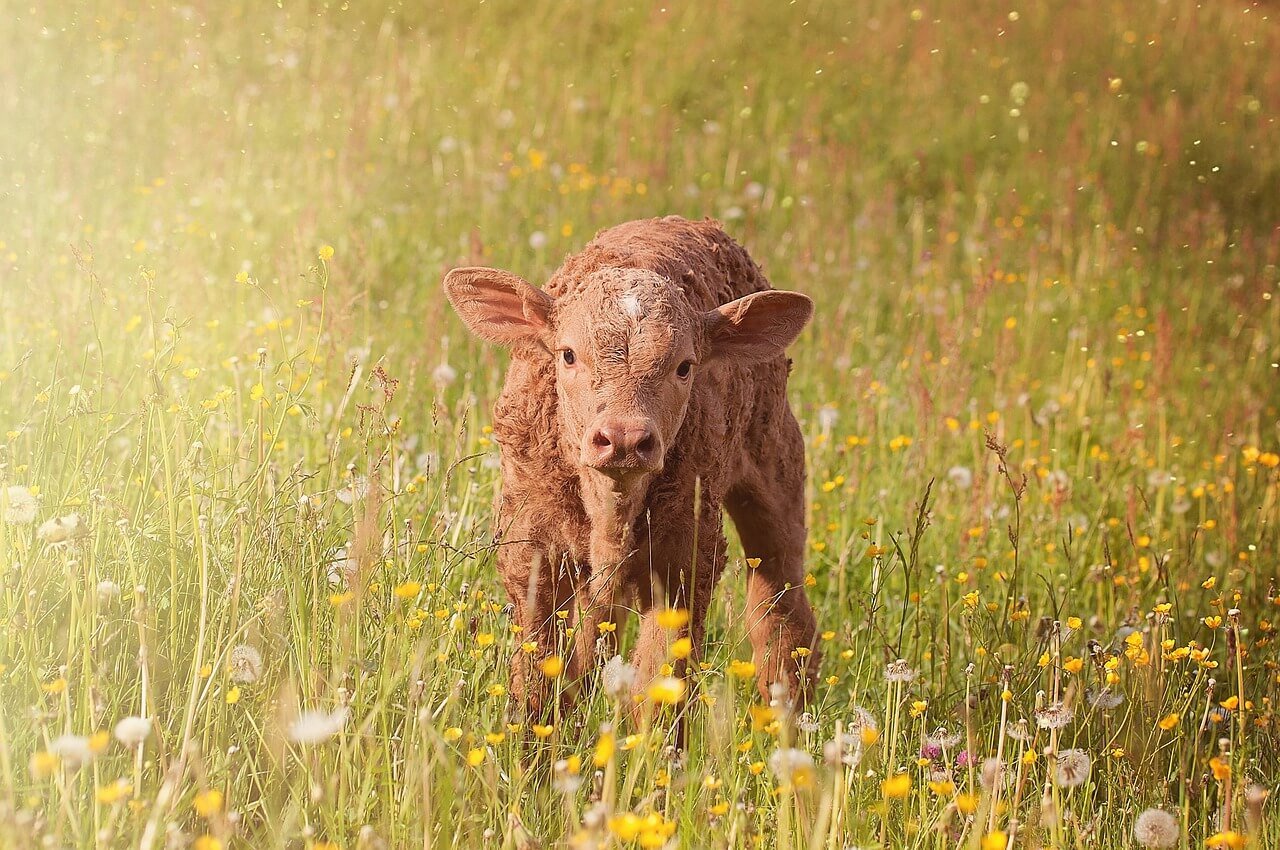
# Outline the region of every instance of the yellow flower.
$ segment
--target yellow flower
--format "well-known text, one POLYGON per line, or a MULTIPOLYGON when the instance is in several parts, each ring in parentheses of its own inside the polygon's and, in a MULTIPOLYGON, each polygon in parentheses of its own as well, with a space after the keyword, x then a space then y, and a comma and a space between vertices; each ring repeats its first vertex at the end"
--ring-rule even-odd
POLYGON ((616 632, 616 623, 612 622, 602 622, 597 626, 599 633, 603 634, 616 632))
POLYGON ((687 687, 683 679, 668 676, 664 676, 654 680, 647 690, 648 697, 656 703, 672 705, 680 702, 684 699, 687 687))
POLYGON ((1180 723, 1180 715, 1176 713, 1169 713, 1158 721, 1159 728, 1165 731, 1171 731, 1180 723))
POLYGON ((676 659, 685 659, 691 654, 692 648, 692 643, 690 639, 686 637, 682 637, 673 642, 670 649, 671 656, 676 659))
POLYGON ((491 732, 485 734, 485 739, 488 744, 496 746, 504 741, 507 733, 501 732, 491 732))
POLYGON ((223 845, 221 841, 215 837, 210 835, 203 835, 196 839, 192 845, 193 850, 223 850, 223 845))
POLYGON ((900 798, 906 797, 910 790, 912 783, 911 777, 905 773, 899 773, 882 781, 881 788, 883 797, 887 799, 900 798))
POLYGON ((911 704, 910 712, 912 717, 918 717, 923 714, 924 714, 928 707, 928 702, 924 700, 916 700, 911 704))
POLYGON ((1005 850, 1008 844, 1008 837, 1004 832, 997 830, 987 834, 982 838, 981 845, 982 850, 1005 850))
POLYGON ((1073 674, 1078 674, 1081 672, 1084 663, 1082 658, 1073 657, 1069 657, 1064 663, 1064 669, 1073 674))
POLYGON ((877 729, 865 724, 860 730, 859 735, 861 743, 865 746, 870 746, 875 744, 879 738, 879 733, 877 729))
POLYGON ((689 612, 685 609, 681 608, 675 609, 668 608, 660 611, 656 614, 657 622, 660 627, 669 630, 676 630, 682 628, 688 624, 689 620, 689 612))
POLYGON ((95 796, 97 801, 104 805, 114 805, 124 800, 132 791, 132 785, 123 778, 119 778, 97 790, 95 796))
POLYGON ((1231 767, 1228 761, 1221 757, 1215 757, 1210 760, 1211 770, 1215 779, 1220 782, 1224 782, 1230 778, 1231 774, 1231 767))
POLYGON ((537 724, 532 724, 531 728, 537 738, 541 739, 549 737, 554 732, 554 725, 550 724, 545 725, 537 724))
POLYGON ((409 580, 402 583, 394 589, 394 595, 401 599, 411 599, 417 596, 421 590, 421 584, 416 581, 409 580))
POLYGON ((461 727, 447 727, 442 734, 443 738, 448 742, 455 742, 461 738, 463 734, 461 727))
POLYGON ((543 674, 548 678, 555 679, 563 674, 565 665, 563 659, 557 655, 552 655, 546 657, 541 663, 540 668, 543 674))
POLYGON ((1221 707, 1230 710, 1236 710, 1239 705, 1239 699, 1237 695, 1233 695, 1220 702, 1221 707))
POLYGON ((42 750, 32 755, 29 764, 29 771, 34 779, 39 780, 46 778, 51 775, 57 770, 59 763, 58 757, 49 751, 42 750))
POLYGON ((977 794, 969 793, 965 793, 957 796, 956 801, 957 810, 962 814, 966 815, 971 814, 977 810, 980 799, 977 794))
POLYGON ((606 731, 601 733, 593 754, 593 763, 595 767, 600 768, 605 767, 613 757, 616 749, 616 739, 613 731, 606 731))
POLYGON ((224 799, 222 792, 216 789, 210 789, 196 795, 193 801, 193 807, 198 815, 207 819, 212 817, 221 811, 224 799))
POLYGON ((325 244, 320 247, 318 251, 318 258, 326 262, 332 259, 334 255, 334 249, 331 245, 325 244))
POLYGON ((931 792, 940 797, 948 797, 953 795, 956 789, 953 782, 944 780, 945 781, 931 781, 927 784, 931 792))
POLYGON ((42 690, 46 693, 53 694, 61 694, 67 689, 67 680, 61 677, 49 682, 41 685, 42 690))
POLYGON ((1206 844, 1206 848, 1222 848, 1225 850, 1238 850, 1245 847, 1247 842, 1246 838, 1243 834, 1232 831, 1219 832, 1207 839, 1206 844))
POLYGON ((494 633, 482 632, 476 635, 475 639, 477 647, 484 648, 490 646, 495 642, 495 637, 494 633))
POLYGON ((755 664, 750 661, 735 660, 730 661, 728 667, 728 671, 731 676, 744 679, 754 677, 756 670, 755 664))
POLYGON ((471 748, 466 755, 466 760, 469 765, 473 767, 477 767, 483 763, 485 759, 485 750, 482 748, 471 748))
POLYGON ((110 733, 106 730, 98 730, 89 736, 88 740, 90 751, 95 755, 100 755, 105 752, 110 742, 110 733))
POLYGON ((237 704, 241 697, 241 690, 238 685, 232 687, 226 694, 224 699, 225 699, 226 704, 231 705, 237 704))

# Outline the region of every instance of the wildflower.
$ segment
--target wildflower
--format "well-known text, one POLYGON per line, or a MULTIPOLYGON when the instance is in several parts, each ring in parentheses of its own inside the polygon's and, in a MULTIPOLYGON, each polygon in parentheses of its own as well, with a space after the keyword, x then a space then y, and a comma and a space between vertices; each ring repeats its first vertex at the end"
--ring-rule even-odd
POLYGON ((369 481, 365 476, 353 475, 342 488, 338 489, 335 494, 339 501, 349 505, 366 497, 369 491, 369 481))
POLYGON ((549 737, 554 731, 554 725, 550 724, 543 725, 535 723, 531 725, 531 729, 537 738, 542 739, 549 737))
POLYGON ((619 699, 633 689, 636 677, 636 672, 633 666, 625 662, 621 655, 616 655, 604 665, 601 677, 602 686, 607 694, 614 699, 619 699))
POLYGON ((692 651, 692 641, 687 637, 682 637, 671 643, 670 652, 673 659, 683 659, 688 658, 692 651))
POLYGON ((735 659, 730 662, 728 666, 728 671, 730 675, 736 678, 745 679, 753 677, 757 671, 754 663, 750 661, 744 661, 735 659))
POLYGON ((681 679, 670 676, 663 676, 654 680, 647 690, 648 697, 655 702, 662 704, 676 704, 684 699, 687 687, 685 682, 681 679))
POLYGON ((139 747, 150 736, 152 724, 150 719, 134 716, 128 716, 118 721, 114 727, 114 734, 117 740, 126 747, 139 747))
POLYGON ((469 765, 473 767, 477 767, 483 763, 485 759, 485 750, 482 748, 471 748, 466 755, 466 760, 469 765))
POLYGON ((547 235, 542 230, 532 231, 528 238, 528 243, 531 248, 536 251, 541 249, 547 245, 547 235))
POLYGON ((1176 713, 1169 713, 1159 720, 1157 724, 1159 728, 1165 731, 1171 731, 1180 723, 1180 715, 1176 713))
POLYGON ((1214 779, 1220 782, 1224 782, 1230 779, 1232 770, 1228 760, 1220 756, 1214 756, 1209 763, 1214 779))
POLYGON ((904 660, 900 659, 885 666, 884 677, 886 681, 894 683, 910 683, 918 676, 917 672, 904 660))
POLYGON ((804 733, 811 734, 817 731, 819 727, 817 719, 811 712, 806 711, 801 714, 797 720, 798 728, 804 733))
POLYGON ((995 830, 983 836, 981 843, 981 850, 1004 850, 1008 845, 1008 838, 1007 834, 999 830, 995 830))
POLYGON ((1067 749, 1057 753, 1055 761, 1055 781, 1060 787, 1071 788, 1077 787, 1085 783, 1089 778, 1091 771, 1091 758, 1086 752, 1080 749, 1067 749))
POLYGON ((432 372, 432 381, 439 387, 445 387, 451 384, 456 380, 457 372, 451 365, 446 362, 441 362, 432 372))
POLYGON ((335 252, 333 246, 326 244, 320 247, 317 253, 320 260, 327 262, 333 258, 335 252))
POLYGON ((593 765, 598 768, 604 768, 613 757, 616 750, 616 737, 611 728, 603 727, 592 757, 593 765))
POLYGON ((779 748, 772 753, 769 759, 769 768, 783 785, 789 785, 799 788, 804 788, 812 785, 814 777, 814 761, 808 752, 795 748, 779 748))
POLYGON ((935 731, 926 738, 926 742, 930 745, 934 746, 941 750, 948 751, 953 749, 961 742, 961 734, 949 732, 945 727, 938 727, 935 731))
POLYGON ((200 817, 208 819, 216 815, 222 810, 224 799, 222 792, 216 789, 210 789, 196 795, 193 799, 193 808, 200 817))
POLYGON ((122 802, 132 791, 132 785, 124 778, 119 778, 98 789, 95 795, 96 800, 101 804, 110 806, 122 802))
POLYGON ((97 586, 97 593, 100 601, 104 603, 108 603, 118 598, 121 594, 121 589, 118 583, 109 579, 103 579, 97 586))
POLYGON ((1206 847, 1224 850, 1240 850, 1246 846, 1247 840, 1243 834, 1233 831, 1220 831, 1206 840, 1206 847))
POLYGON ((36 515, 38 503, 36 497, 28 488, 21 486, 8 486, 3 518, 6 523, 13 524, 29 524, 33 522, 36 515))
POLYGON ((881 784, 882 796, 887 799, 900 798, 906 797, 910 790, 912 782, 910 775, 906 773, 898 773, 883 780, 881 784))
POLYGON ((1180 836, 1179 824, 1173 814, 1161 809, 1150 808, 1141 812, 1135 820, 1133 828, 1134 839, 1138 844, 1148 848, 1170 848, 1176 845, 1180 836))
POLYGON ((999 758, 991 757, 983 761, 980 772, 980 783, 984 789, 990 790, 995 786, 1002 781, 1004 772, 1003 762, 999 758))
POLYGON ((973 480, 973 475, 971 470, 967 467, 957 465, 950 468, 947 472, 947 477, 956 488, 963 490, 967 490, 972 486, 973 480))
POLYGON ((322 710, 309 710, 299 715, 289 727, 288 736, 295 743, 305 746, 321 743, 335 736, 344 728, 348 718, 349 710, 344 707, 331 712, 322 710))
POLYGON ((581 758, 575 754, 568 758, 555 761, 554 767, 554 786, 563 793, 570 794, 575 793, 581 784, 581 758))
POLYGON ((241 644, 232 649, 229 659, 229 671, 231 679, 235 682, 249 684, 257 681, 261 676, 263 665, 262 655, 258 649, 248 644, 241 644))
POLYGON ((71 734, 65 734, 56 738, 50 743, 48 751, 70 767, 76 768, 92 760, 94 753, 88 737, 71 734))
POLYGON ((558 654, 545 657, 539 666, 544 676, 551 679, 557 678, 563 674, 565 666, 563 659, 558 654))
POLYGON ((90 532, 88 526, 76 512, 66 516, 52 518, 41 524, 37 530, 37 537, 48 545, 61 545, 88 536, 90 532))
POLYGON ((1073 718, 1073 710, 1061 702, 1055 702, 1034 713, 1039 728, 1048 730, 1061 729, 1070 724, 1073 718))
POLYGON ((1095 691, 1092 689, 1086 689, 1086 699, 1093 708, 1105 711, 1116 708, 1124 702, 1124 697, 1121 693, 1114 691, 1109 688, 1105 688, 1099 691, 1095 691))
POLYGON ((32 778, 38 781, 48 777, 55 772, 59 764, 59 757, 51 752, 44 750, 33 754, 29 763, 29 770, 32 778))
POLYGON ((660 611, 656 615, 658 625, 664 629, 671 630, 676 630, 684 627, 689 621, 689 613, 687 609, 674 609, 668 608, 660 611))

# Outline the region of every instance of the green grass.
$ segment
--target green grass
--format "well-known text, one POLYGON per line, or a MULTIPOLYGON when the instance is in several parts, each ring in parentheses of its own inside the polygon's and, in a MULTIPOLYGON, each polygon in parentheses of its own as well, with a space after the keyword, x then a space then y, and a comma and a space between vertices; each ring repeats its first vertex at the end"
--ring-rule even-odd
POLYGON ((131 4, 0 4, 0 517, 29 491, 39 498, 33 523, 0 522, 0 845, 19 847, 375 848, 582 845, 793 848, 1002 846, 1132 847, 1136 813, 1159 806, 1177 817, 1180 848, 1230 829, 1260 848, 1280 844, 1280 821, 1247 788, 1276 788, 1280 519, 1280 237, 1280 29, 1266 5, 1127 2, 1022 8, 979 2, 570 5, 505 1, 481 4, 206 3, 137 13, 131 4), (670 750, 671 710, 643 729, 599 690, 543 737, 531 735, 503 690, 513 635, 489 545, 498 475, 487 427, 505 356, 466 337, 438 288, 451 265, 491 263, 539 281, 600 227, 662 213, 720 217, 778 285, 813 295, 818 317, 795 347, 791 396, 809 443, 810 591, 827 634, 813 723, 777 723, 730 664, 750 656, 741 624, 746 568, 736 550, 712 612, 707 662, 690 693, 688 753, 670 750), (824 765, 824 743, 857 722, 862 705, 879 727, 856 767, 824 765), (300 710, 350 710, 336 737, 304 747, 287 734, 300 710), (1072 789, 1054 782, 1056 752, 1076 747, 1093 759, 1088 781, 1072 789), (134 714, 154 719, 140 751, 104 737, 80 742, 134 714), (51 546, 40 524, 74 512, 84 519, 71 542, 51 546), (1037 730, 1032 713, 1059 699, 1075 710, 1065 729, 1037 730), (786 782, 768 764, 790 746, 815 757, 786 782), (941 726, 961 739, 922 765, 923 739, 941 726), (981 763, 999 752, 1010 767, 994 791, 983 788, 981 763), (1124 702, 1104 712, 1085 697, 1109 678, 1124 702), (910 683, 886 682, 884 665, 901 658, 920 674, 910 683), (593 762, 605 723, 614 723, 615 752, 593 762), (1008 735, 1025 718, 1032 740, 1008 735), (72 748, 97 751, 77 768, 72 748))

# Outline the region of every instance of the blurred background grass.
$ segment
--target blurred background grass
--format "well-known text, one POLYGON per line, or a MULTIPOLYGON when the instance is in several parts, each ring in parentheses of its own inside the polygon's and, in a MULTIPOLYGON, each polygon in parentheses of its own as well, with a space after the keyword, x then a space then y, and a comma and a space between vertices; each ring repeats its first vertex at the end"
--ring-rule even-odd
MULTIPOLYGON (((367 723, 396 727, 407 657, 442 701, 431 735, 455 722, 470 737, 507 719, 486 688, 502 679, 500 651, 462 661, 469 689, 461 696, 421 650, 459 639, 422 598, 428 637, 364 646, 380 626, 331 617, 325 573, 359 522, 335 495, 358 473, 382 482, 389 497, 372 519, 391 544, 379 574, 385 592, 405 579, 496 593, 483 544, 496 477, 485 427, 504 357, 467 339, 437 288, 447 267, 470 262, 504 266, 537 282, 597 230, 626 219, 671 213, 719 217, 778 285, 814 295, 819 317, 794 350, 793 400, 811 441, 812 594, 850 657, 829 650, 824 725, 856 699, 880 700, 879 665, 897 655, 930 669, 917 685, 947 718, 963 702, 965 663, 989 684, 1010 663, 1028 708, 1041 687, 1039 617, 1081 616, 1102 645, 1157 601, 1176 601, 1180 642, 1233 604, 1266 621, 1276 567, 1280 237, 1280 33, 1268 4, 704 3, 565 5, 539 1, 466 4, 197 3, 141 9, 120 3, 0 4, 0 484, 34 486, 46 517, 77 511, 89 518, 93 541, 71 558, 11 533, 0 613, 10 812, 41 812, 50 834, 87 847, 107 817, 85 776, 43 797, 24 760, 61 728, 87 732, 148 702, 161 727, 161 757, 140 767, 133 797, 152 801, 168 760, 196 732, 209 753, 208 777, 181 785, 180 796, 214 784, 243 812, 252 847, 331 836, 352 843, 364 823, 403 841, 427 815, 396 789, 403 765, 388 742, 379 767, 344 754, 325 793, 366 795, 348 810, 308 804, 306 783, 272 785, 267 733, 252 739, 235 710, 275 711, 284 681, 304 703, 371 689, 367 723), (215 674, 185 723, 199 671, 249 635, 275 660, 254 701, 228 705, 215 674), (1022 514, 1021 573, 1007 574, 1012 499, 983 443, 989 429, 1032 483, 1022 514), (107 611, 75 589, 104 578, 149 588, 136 610, 107 611), (904 536, 933 478, 933 523, 918 558, 904 536), (152 680, 140 680, 129 616, 154 628, 152 680), (998 617, 964 619, 963 591, 997 602, 998 617), (219 756, 230 740, 252 757, 219 756)), ((1205 667, 1152 680, 1134 671, 1142 706, 1092 744, 1121 739, 1131 755, 1108 762, 1104 810, 1118 819, 1135 795, 1185 806, 1194 833, 1212 820, 1208 792, 1176 785, 1202 766, 1219 733, 1209 727, 1173 755, 1151 735, 1151 718, 1205 684, 1205 667)), ((518 844, 507 814, 539 786, 534 777, 481 797, 459 765, 440 755, 439 834, 467 846, 489 829, 518 844)), ((734 653, 742 583, 731 576, 713 627, 717 665, 734 653)), ((690 842, 720 793, 712 787, 672 812, 690 842)), ((721 752, 709 763, 768 812, 771 796, 721 752)), ((1275 676, 1256 664, 1246 692, 1266 717, 1275 676)), ((141 806, 111 840, 134 840, 159 807, 141 806)), ((530 807, 546 835, 568 828, 557 807, 530 807)), ((1239 767, 1274 778, 1265 746, 1251 748, 1239 767)), ((852 821, 848 841, 877 834, 874 824, 852 821)), ((496 610, 464 629, 505 628, 496 610)))

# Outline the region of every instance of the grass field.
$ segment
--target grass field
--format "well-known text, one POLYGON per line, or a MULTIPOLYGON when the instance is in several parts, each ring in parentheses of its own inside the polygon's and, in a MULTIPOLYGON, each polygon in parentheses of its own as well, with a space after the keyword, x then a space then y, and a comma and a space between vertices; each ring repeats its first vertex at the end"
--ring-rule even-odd
POLYGON ((473 847, 908 848, 1280 847, 1280 822, 1265 794, 1280 783, 1280 465, 1280 23, 1271 4, 1188 2, 1070 4, 761 2, 392 4, 203 2, 138 12, 140 4, 0 2, 0 847, 433 848, 473 847), (823 680, 810 716, 785 718, 761 703, 745 670, 744 565, 736 548, 712 613, 707 662, 685 700, 641 727, 602 689, 549 727, 525 728, 505 689, 508 656, 524 650, 506 615, 489 545, 498 460, 487 427, 505 356, 468 338, 438 288, 451 265, 496 264, 538 282, 601 227, 664 213, 718 217, 779 285, 813 295, 818 317, 795 347, 791 397, 809 444, 809 587, 823 628, 823 680), (689 714, 687 752, 670 747, 674 711, 689 714))

